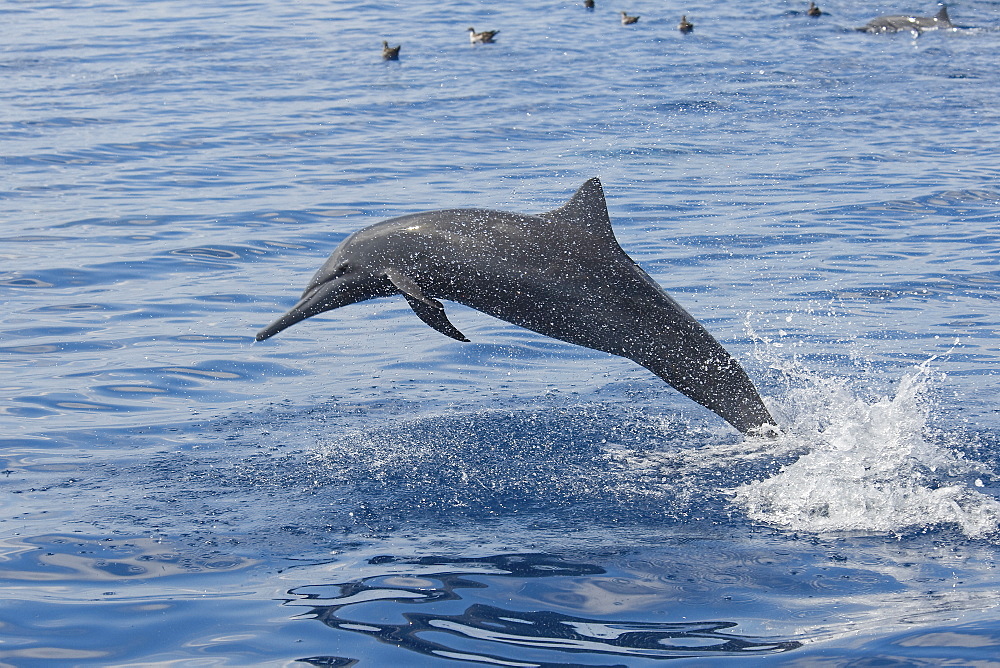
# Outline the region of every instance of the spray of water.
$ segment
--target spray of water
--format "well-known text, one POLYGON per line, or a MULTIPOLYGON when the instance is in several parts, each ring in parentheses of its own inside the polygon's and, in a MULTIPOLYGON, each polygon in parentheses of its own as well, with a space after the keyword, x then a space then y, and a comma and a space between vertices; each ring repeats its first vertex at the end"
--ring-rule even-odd
POLYGON ((734 501, 752 520, 776 526, 807 532, 853 531, 893 533, 938 526, 956 526, 968 537, 984 537, 996 533, 1000 527, 1000 502, 979 489, 991 473, 982 465, 963 457, 946 434, 929 428, 929 420, 935 408, 928 391, 945 376, 932 370, 933 358, 905 372, 894 389, 882 396, 860 398, 849 380, 811 372, 796 360, 779 359, 762 339, 757 351, 786 382, 787 393, 771 404, 784 430, 773 450, 800 453, 773 476, 733 488, 734 501))

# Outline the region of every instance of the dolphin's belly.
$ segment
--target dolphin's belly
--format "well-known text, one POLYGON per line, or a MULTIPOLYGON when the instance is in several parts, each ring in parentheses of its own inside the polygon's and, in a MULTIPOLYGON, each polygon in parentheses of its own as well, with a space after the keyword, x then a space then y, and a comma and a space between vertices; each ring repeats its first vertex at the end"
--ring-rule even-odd
POLYGON ((641 364, 654 357, 661 357, 667 342, 693 330, 704 331, 689 314, 634 265, 629 265, 625 274, 617 267, 613 278, 599 274, 583 279, 579 276, 554 278, 544 274, 478 275, 475 280, 463 279, 452 281, 434 296, 461 303, 508 322, 566 342, 629 358, 641 364))

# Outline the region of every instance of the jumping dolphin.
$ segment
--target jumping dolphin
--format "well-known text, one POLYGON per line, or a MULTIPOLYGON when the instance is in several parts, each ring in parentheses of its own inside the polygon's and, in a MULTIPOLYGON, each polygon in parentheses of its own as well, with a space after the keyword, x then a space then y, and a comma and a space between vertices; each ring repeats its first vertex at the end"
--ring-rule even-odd
POLYGON ((342 242, 317 272, 294 307, 255 336, 260 342, 300 321, 326 311, 369 299, 402 294, 418 317, 439 332, 460 341, 469 341, 448 319, 439 298, 461 303, 493 316, 553 338, 631 359, 654 373, 677 390, 711 410, 744 434, 775 424, 742 366, 692 317, 625 253, 614 236, 601 183, 596 177, 586 182, 564 206, 535 216, 481 209, 452 209, 413 214, 386 220, 355 232, 342 242))
POLYGON ((909 15, 892 15, 878 17, 870 21, 864 26, 856 29, 859 31, 873 33, 880 33, 909 31, 918 33, 922 31, 954 27, 949 18, 946 7, 943 5, 934 17, 921 17, 909 15))

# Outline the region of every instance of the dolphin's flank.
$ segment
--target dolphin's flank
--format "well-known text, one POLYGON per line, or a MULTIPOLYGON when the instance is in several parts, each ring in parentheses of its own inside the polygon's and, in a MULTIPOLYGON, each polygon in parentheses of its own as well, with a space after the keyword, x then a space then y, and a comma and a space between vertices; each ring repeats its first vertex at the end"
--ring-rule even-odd
POLYGON ((468 339, 449 321, 440 299, 458 302, 514 324, 563 341, 625 357, 645 367, 685 395, 713 411, 744 434, 775 424, 744 369, 715 339, 624 252, 614 236, 600 180, 589 179, 563 207, 536 216, 480 209, 455 209, 426 212, 390 219, 357 231, 342 242, 310 281, 297 305, 256 335, 259 342, 310 316, 372 298, 402 295, 422 321, 447 336, 464 342, 468 339))

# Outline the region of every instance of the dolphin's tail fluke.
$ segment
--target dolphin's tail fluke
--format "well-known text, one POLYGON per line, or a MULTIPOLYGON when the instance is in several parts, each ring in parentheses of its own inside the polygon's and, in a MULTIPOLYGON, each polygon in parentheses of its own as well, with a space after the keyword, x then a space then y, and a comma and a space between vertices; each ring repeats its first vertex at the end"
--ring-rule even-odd
POLYGON ((734 359, 731 363, 705 374, 709 379, 714 377, 716 384, 709 388, 700 382, 695 386, 689 386, 671 379, 662 374, 658 374, 678 390, 693 400, 716 413, 744 435, 767 432, 776 427, 776 423, 748 376, 734 359))
POLYGON ((688 349, 685 354, 665 354, 650 362, 640 363, 687 397, 716 413, 744 435, 765 433, 774 430, 776 424, 753 383, 741 365, 706 331, 695 323, 699 332, 692 337, 698 347, 688 349))

